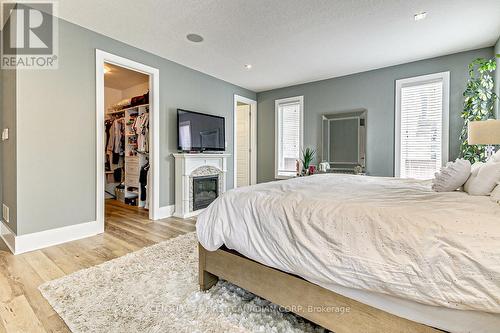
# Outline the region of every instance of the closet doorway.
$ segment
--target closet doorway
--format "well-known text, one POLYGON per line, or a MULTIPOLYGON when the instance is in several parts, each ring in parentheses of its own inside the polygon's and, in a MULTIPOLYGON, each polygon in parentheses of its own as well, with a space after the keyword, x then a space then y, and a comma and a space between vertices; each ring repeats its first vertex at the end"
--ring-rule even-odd
POLYGON ((126 207, 132 208, 141 215, 153 220, 157 218, 159 208, 158 163, 159 138, 158 123, 158 103, 159 73, 157 69, 117 56, 97 50, 96 56, 97 160, 97 219, 104 229, 105 209, 129 211, 126 207))
POLYGON ((257 144, 256 140, 257 134, 256 122, 257 110, 257 102, 241 96, 235 95, 234 98, 234 181, 234 188, 256 184, 257 180, 256 173, 256 164, 257 144))

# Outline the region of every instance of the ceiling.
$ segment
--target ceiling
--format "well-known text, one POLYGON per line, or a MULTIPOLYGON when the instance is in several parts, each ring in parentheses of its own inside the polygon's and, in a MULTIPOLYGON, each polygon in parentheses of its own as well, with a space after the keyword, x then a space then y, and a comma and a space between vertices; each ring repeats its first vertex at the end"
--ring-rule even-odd
POLYGON ((149 76, 144 74, 111 64, 105 64, 105 77, 104 75, 105 83, 104 82, 105 87, 122 90, 141 84, 147 83, 149 80, 149 76))
POLYGON ((254 91, 259 91, 350 74, 493 45, 500 35, 500 0, 494 0, 240 0, 105 0, 59 0, 59 16, 69 21, 189 67, 254 91), (187 33, 197 33, 205 38, 199 45, 186 40, 187 33), (417 22, 413 20, 414 13, 427 11, 427 19, 417 22), (245 69, 244 64, 252 64, 252 70, 245 69))

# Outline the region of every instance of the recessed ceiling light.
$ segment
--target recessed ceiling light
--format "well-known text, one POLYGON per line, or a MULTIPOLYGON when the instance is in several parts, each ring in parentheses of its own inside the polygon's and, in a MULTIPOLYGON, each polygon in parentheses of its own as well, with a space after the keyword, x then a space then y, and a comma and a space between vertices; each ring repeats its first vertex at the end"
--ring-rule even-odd
POLYGON ((418 13, 414 15, 414 19, 415 21, 419 21, 425 19, 427 15, 427 12, 421 12, 419 13, 418 13))
POLYGON ((189 34, 185 37, 190 41, 195 43, 199 43, 203 41, 204 40, 202 36, 201 35, 190 33, 192 34, 189 34))
POLYGON ((250 64, 246 64, 245 63, 244 68, 248 70, 252 68, 252 65, 250 64))

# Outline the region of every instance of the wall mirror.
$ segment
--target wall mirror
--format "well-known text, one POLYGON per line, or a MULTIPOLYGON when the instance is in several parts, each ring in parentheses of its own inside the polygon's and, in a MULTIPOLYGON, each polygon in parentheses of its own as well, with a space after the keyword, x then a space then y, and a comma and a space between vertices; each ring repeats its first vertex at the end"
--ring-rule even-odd
POLYGON ((354 170, 356 166, 361 166, 364 172, 366 164, 366 140, 367 118, 367 111, 363 109, 345 112, 326 114, 322 115, 322 158, 323 162, 328 162, 333 170, 345 171, 354 170))

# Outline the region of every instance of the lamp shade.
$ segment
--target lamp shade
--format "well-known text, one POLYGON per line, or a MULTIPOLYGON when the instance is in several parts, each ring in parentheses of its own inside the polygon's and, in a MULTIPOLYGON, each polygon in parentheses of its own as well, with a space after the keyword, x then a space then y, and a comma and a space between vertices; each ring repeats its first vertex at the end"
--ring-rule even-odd
POLYGON ((500 120, 487 120, 485 121, 475 121, 469 122, 468 127, 468 141, 469 145, 495 145, 500 144, 500 120))

